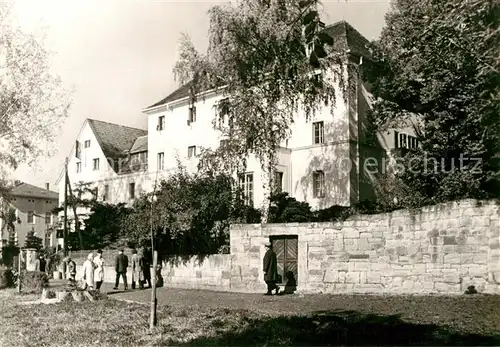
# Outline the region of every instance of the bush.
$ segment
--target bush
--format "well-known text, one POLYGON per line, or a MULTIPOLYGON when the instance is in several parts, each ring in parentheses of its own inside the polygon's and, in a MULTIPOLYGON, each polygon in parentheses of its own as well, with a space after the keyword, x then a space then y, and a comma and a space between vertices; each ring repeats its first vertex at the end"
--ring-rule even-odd
POLYGON ((0 268, 0 289, 9 288, 14 286, 14 277, 12 271, 9 269, 4 268, 0 268))
POLYGON ((44 288, 48 287, 49 280, 47 274, 43 272, 37 271, 22 271, 21 278, 21 291, 24 293, 41 293, 44 288))
POLYGON ((19 247, 12 243, 8 243, 7 245, 3 246, 1 251, 2 253, 2 257, 1 262, 7 267, 11 267, 13 266, 14 258, 19 255, 19 247))
POLYGON ((268 220, 269 223, 305 222, 310 222, 314 220, 314 215, 311 210, 311 206, 306 202, 301 202, 290 196, 285 192, 270 195, 270 206, 268 220))

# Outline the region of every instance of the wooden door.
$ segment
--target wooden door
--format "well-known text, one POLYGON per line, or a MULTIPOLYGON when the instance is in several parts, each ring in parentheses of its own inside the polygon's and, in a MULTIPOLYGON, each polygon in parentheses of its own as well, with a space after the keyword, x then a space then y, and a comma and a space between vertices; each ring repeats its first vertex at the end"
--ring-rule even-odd
POLYGON ((278 273, 281 277, 281 281, 280 284, 286 284, 287 279, 286 275, 288 271, 292 272, 294 276, 296 281, 298 282, 298 264, 298 236, 294 235, 285 235, 283 236, 279 236, 271 237, 271 242, 273 246, 273 249, 277 256, 277 263, 278 273))

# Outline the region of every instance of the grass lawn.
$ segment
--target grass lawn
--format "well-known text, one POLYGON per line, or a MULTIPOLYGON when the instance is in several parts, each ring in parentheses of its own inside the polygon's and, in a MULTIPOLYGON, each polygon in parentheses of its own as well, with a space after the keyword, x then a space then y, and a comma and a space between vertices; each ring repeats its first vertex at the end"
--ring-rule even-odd
MULTIPOLYGON (((18 296, 11 290, 1 290, 0 295, 0 346, 164 346, 168 345, 185 346, 276 346, 366 345, 500 345, 500 297, 483 295, 448 297, 429 296, 425 297, 357 296, 320 295, 293 299, 296 305, 312 306, 312 302, 325 310, 298 315, 286 310, 282 313, 276 308, 285 297, 272 297, 273 309, 224 307, 223 299, 218 306, 171 302, 171 306, 159 306, 158 325, 152 333, 148 331, 149 305, 129 303, 110 299, 96 302, 26 305, 21 305, 21 301, 34 300, 39 296, 18 296)), ((218 294, 208 293, 207 297, 218 294)))

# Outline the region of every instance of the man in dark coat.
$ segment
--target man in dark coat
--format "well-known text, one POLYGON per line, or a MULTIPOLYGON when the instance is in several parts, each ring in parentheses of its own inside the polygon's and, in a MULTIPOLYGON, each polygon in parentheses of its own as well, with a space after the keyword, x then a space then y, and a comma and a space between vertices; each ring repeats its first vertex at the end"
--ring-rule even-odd
POLYGON ((267 285, 267 293, 264 295, 272 295, 272 290, 276 290, 276 294, 280 293, 279 292, 279 288, 276 284, 278 278, 277 265, 277 258, 276 254, 272 249, 272 245, 269 241, 265 245, 267 249, 263 260, 263 264, 264 280, 267 285))
POLYGON ((115 261, 115 265, 116 277, 114 290, 117 290, 118 288, 120 276, 122 277, 124 284, 124 290, 128 290, 127 277, 128 258, 123 252, 123 250, 120 250, 118 255, 116 256, 115 261))

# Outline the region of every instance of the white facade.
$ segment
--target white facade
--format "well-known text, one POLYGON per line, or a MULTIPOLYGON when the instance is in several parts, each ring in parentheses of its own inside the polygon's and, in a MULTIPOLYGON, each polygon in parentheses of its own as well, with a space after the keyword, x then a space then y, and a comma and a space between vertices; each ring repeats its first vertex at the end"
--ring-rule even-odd
MULTIPOLYGON (((361 92, 363 87, 356 73, 351 79, 355 85, 354 92, 346 98, 341 89, 337 89, 335 106, 332 113, 330 107, 325 107, 315 115, 315 119, 307 120, 304 114, 297 114, 292 125, 291 137, 278 150, 278 164, 275 170, 282 173, 282 189, 300 201, 306 201, 315 209, 325 208, 334 205, 348 205, 363 198, 370 198, 370 194, 362 195, 360 184, 362 174, 359 170, 360 151, 359 144, 362 132, 364 116, 358 112, 367 112, 360 105, 368 103, 361 92), (315 139, 315 122, 323 122, 321 140, 315 139)), ((135 197, 152 190, 155 177, 159 180, 177 167, 177 157, 190 172, 196 171, 201 147, 216 149, 222 139, 222 133, 214 128, 212 122, 215 116, 215 105, 223 96, 221 90, 217 93, 210 91, 199 97, 196 103, 196 121, 188 122, 190 106, 186 97, 155 107, 148 108, 143 111, 148 118, 147 169, 125 174, 119 174, 113 169, 105 155, 88 121, 85 122, 77 139, 82 145, 81 159, 75 158, 75 147, 69 156, 68 171, 73 190, 78 183, 91 183, 98 191, 98 199, 102 201, 104 192, 108 191, 106 201, 113 203, 132 203, 134 199, 130 195, 130 185, 135 184, 135 197), (96 158, 99 162, 99 169, 93 168, 96 158)), ((253 158, 249 158, 246 171, 251 177, 251 191, 255 208, 263 202, 264 193, 260 163, 253 158)), ((60 201, 64 201, 64 176, 59 179, 60 201)), ((374 148, 378 156, 384 151, 380 148, 374 148)))

